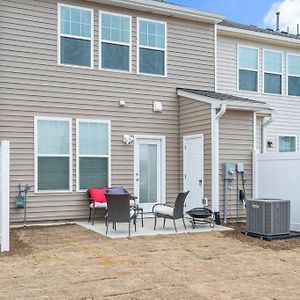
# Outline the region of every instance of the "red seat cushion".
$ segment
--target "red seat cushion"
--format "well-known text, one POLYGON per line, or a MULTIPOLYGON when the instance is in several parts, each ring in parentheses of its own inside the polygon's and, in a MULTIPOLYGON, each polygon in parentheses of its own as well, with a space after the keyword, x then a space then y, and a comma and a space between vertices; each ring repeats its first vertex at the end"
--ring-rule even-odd
POLYGON ((105 203, 106 202, 106 198, 105 194, 107 190, 107 188, 90 188, 89 190, 90 198, 95 202, 105 203))

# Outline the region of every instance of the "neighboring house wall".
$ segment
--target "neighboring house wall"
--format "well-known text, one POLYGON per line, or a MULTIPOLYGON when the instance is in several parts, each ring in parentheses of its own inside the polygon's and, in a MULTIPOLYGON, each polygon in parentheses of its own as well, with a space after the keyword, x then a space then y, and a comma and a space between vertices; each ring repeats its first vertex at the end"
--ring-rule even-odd
MULTIPOLYGON (((204 147, 203 145, 204 153, 204 176, 203 185, 204 187, 203 196, 209 199, 209 205, 211 208, 211 140, 211 105, 209 104, 184 98, 180 98, 180 175, 180 184, 181 190, 183 187, 183 164, 182 166, 183 158, 183 137, 190 135, 203 134, 204 140, 204 147)), ((199 206, 201 206, 201 199, 199 199, 199 206)))
POLYGON ((133 145, 126 146, 122 141, 123 134, 166 135, 167 154, 166 159, 166 187, 167 201, 173 202, 178 191, 181 177, 179 162, 179 101, 176 95, 176 88, 181 87, 214 90, 214 25, 111 7, 86 1, 67 1, 68 4, 73 4, 94 9, 94 69, 61 66, 57 65, 57 1, 53 0, 22 0, 12 1, 4 0, 1 4, 1 23, 0 38, 1 76, 0 137, 11 140, 11 222, 21 221, 23 211, 14 209, 14 203, 19 183, 34 184, 34 116, 63 117, 72 118, 73 128, 73 192, 66 193, 46 194, 29 193, 28 216, 31 221, 83 218, 87 217, 88 205, 85 194, 75 192, 76 185, 75 150, 75 126, 77 118, 103 120, 111 120, 111 171, 112 185, 123 185, 133 192, 133 145), (98 70, 98 9, 132 15, 132 74, 98 70), (168 74, 166 78, 136 74, 136 16, 167 22, 168 34, 168 74), (156 100, 162 102, 163 110, 161 114, 152 112, 152 102, 156 100), (118 106, 118 100, 126 100, 126 106, 122 108, 118 106))
MULTIPOLYGON (((275 41, 268 43, 257 42, 244 39, 230 37, 225 35, 219 31, 218 35, 217 66, 217 91, 241 96, 267 102, 275 111, 274 120, 267 128, 266 134, 267 140, 273 142, 273 147, 266 151, 277 151, 277 138, 278 134, 284 134, 288 135, 293 134, 297 135, 299 141, 300 131, 299 121, 300 119, 300 104, 299 97, 295 97, 287 96, 287 58, 286 53, 300 54, 299 48, 289 48, 289 46, 277 46, 275 41), (238 61, 237 45, 241 45, 259 48, 259 81, 258 92, 253 92, 237 91, 238 81, 237 73, 238 61), (283 52, 283 82, 282 95, 271 95, 263 94, 263 49, 268 49, 283 52)), ((257 149, 259 149, 260 143, 257 143, 257 149)), ((257 120, 258 125, 262 120, 257 120)), ((260 134, 258 128, 256 133, 260 134)))
MULTIPOLYGON (((245 182, 246 196, 250 199, 252 196, 252 153, 254 141, 253 132, 253 113, 249 112, 232 110, 228 110, 220 120, 219 131, 219 155, 220 159, 219 172, 220 213, 222 217, 224 214, 224 190, 223 167, 223 163, 227 162, 244 163, 245 168, 249 174, 249 179, 245 182)), ((228 185, 232 187, 228 192, 228 218, 236 216, 237 183, 237 179, 236 178, 228 185)), ((239 202, 239 215, 243 218, 245 215, 245 211, 243 208, 242 202, 239 202)), ((242 185, 241 174, 239 174, 239 188, 242 189, 242 185)))

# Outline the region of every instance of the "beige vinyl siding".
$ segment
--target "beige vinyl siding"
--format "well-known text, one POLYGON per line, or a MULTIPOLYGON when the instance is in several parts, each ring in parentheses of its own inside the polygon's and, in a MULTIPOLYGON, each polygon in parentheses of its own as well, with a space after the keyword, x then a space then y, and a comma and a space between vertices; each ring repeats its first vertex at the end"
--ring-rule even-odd
POLYGON ((273 147, 266 150, 269 151, 277 151, 277 134, 296 134, 299 138, 300 134, 300 128, 299 124, 300 116, 300 97, 295 97, 287 96, 287 53, 290 52, 300 55, 300 51, 299 48, 290 48, 287 46, 276 46, 275 40, 271 43, 273 44, 258 42, 225 36, 219 32, 218 34, 217 65, 218 74, 217 81, 218 92, 222 92, 241 96, 267 102, 275 111, 274 120, 266 129, 266 138, 273 143, 273 147), (259 48, 259 93, 249 92, 237 91, 237 45, 242 45, 259 48), (273 95, 263 94, 263 49, 275 50, 278 51, 283 52, 283 95, 273 95))
MULTIPOLYGON (((245 186, 246 190, 246 194, 248 198, 252 197, 252 162, 253 140, 253 113, 249 112, 229 110, 225 114, 220 120, 219 131, 219 155, 220 159, 219 174, 220 211, 222 217, 224 213, 224 190, 223 167, 223 163, 227 162, 244 163, 245 167, 249 174, 249 180, 247 180, 245 186)), ((233 188, 229 190, 228 203, 228 218, 235 217, 236 215, 236 194, 237 180, 235 179, 229 185, 233 188)), ((243 208, 242 202, 240 202, 240 207, 239 214, 241 217, 245 216, 245 211, 243 208)), ((239 176, 239 188, 242 188, 241 173, 239 176)))
POLYGON ((211 207, 211 139, 211 108, 210 104, 200 102, 184 98, 180 98, 180 165, 180 185, 183 189, 183 164, 182 166, 183 158, 183 137, 188 135, 203 134, 204 138, 204 176, 203 185, 204 187, 203 196, 209 199, 209 204, 211 207))
POLYGON ((112 185, 124 185, 133 193, 134 158, 133 145, 124 145, 122 141, 123 134, 134 134, 162 135, 166 137, 167 154, 166 159, 166 187, 167 201, 173 201, 179 189, 180 174, 179 169, 179 101, 176 95, 176 87, 207 89, 214 90, 214 29, 212 25, 117 8, 85 1, 66 1, 67 4, 73 4, 94 9, 94 59, 95 69, 85 69, 57 65, 57 1, 51 0, 2 0, 0 14, 1 25, 0 36, 1 100, 0 111, 0 138, 11 140, 11 222, 21 221, 23 212, 14 208, 14 203, 19 183, 34 183, 34 149, 33 139, 34 133, 33 124, 34 116, 63 117, 73 118, 73 193, 41 194, 29 193, 28 216, 30 221, 86 218, 88 213, 87 201, 84 194, 75 192, 76 171, 75 150, 75 119, 88 119, 111 120, 111 168, 112 185), (132 74, 104 71, 98 70, 98 9, 131 15, 133 32, 132 37, 132 74), (136 16, 166 21, 168 25, 168 78, 136 75, 136 16), (152 108, 153 101, 162 101, 163 113, 153 113, 152 108), (126 106, 122 108, 118 106, 118 100, 126 100, 126 106))

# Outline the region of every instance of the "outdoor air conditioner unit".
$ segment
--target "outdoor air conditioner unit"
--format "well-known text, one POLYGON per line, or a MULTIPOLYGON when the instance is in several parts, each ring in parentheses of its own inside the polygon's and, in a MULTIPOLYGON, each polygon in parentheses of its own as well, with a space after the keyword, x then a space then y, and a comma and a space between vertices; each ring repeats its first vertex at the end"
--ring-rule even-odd
POLYGON ((253 199, 246 201, 247 211, 247 232, 261 235, 270 236, 278 235, 289 234, 290 228, 290 200, 272 199, 253 199))

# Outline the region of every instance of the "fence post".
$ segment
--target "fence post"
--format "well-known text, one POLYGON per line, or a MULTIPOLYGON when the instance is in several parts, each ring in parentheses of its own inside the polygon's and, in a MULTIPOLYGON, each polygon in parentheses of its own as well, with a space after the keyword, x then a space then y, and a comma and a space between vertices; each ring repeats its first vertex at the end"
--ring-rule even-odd
POLYGON ((0 242, 1 252, 9 251, 9 175, 9 162, 10 158, 9 157, 10 153, 9 148, 9 141, 1 141, 0 144, 0 160, 1 158, 0 165, 0 222, 0 228, 1 238, 0 242))

